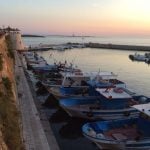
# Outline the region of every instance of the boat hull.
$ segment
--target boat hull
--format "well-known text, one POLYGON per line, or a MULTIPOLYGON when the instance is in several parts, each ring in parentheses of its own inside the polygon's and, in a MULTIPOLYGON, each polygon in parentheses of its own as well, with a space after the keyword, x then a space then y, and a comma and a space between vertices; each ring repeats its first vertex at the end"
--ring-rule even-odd
MULTIPOLYGON (((98 147, 99 149, 106 150, 104 149, 111 150, 150 150, 150 146, 146 146, 145 147, 144 144, 147 144, 145 143, 142 144, 144 145, 142 146, 138 146, 139 145, 138 141, 135 145, 137 146, 134 147, 135 146, 130 147, 126 142, 126 144, 122 142, 119 143, 119 142, 115 144, 109 143, 110 142, 106 143, 105 143, 102 141, 93 141, 98 147)), ((150 145, 150 141, 149 140, 149 145, 150 145)))
POLYGON ((113 142, 105 140, 101 140, 94 138, 91 137, 85 134, 83 134, 84 136, 93 142, 97 145, 99 149, 103 149, 104 150, 104 149, 111 150, 125 150, 125 144, 121 142, 120 143, 116 142, 113 142))
POLYGON ((91 137, 86 134, 83 133, 84 136, 95 143, 99 148, 105 150, 103 149, 112 150, 150 150, 150 139, 138 141, 129 141, 123 142, 107 140, 95 138, 91 137))
POLYGON ((146 59, 146 57, 142 55, 129 55, 129 58, 132 60, 139 61, 143 61, 143 63, 146 59))
POLYGON ((109 120, 120 119, 130 117, 138 117, 139 113, 139 112, 132 108, 127 109, 123 110, 103 110, 88 112, 90 111, 85 111, 75 110, 61 106, 68 114, 68 115, 72 117, 76 117, 83 118, 91 120, 96 120, 100 119, 105 120, 109 120))
MULTIPOLYGON (((49 93, 53 94, 56 99, 58 100, 71 97, 80 97, 84 95, 84 96, 87 95, 89 94, 82 94, 78 93, 77 95, 74 91, 76 90, 73 91, 72 89, 72 93, 74 93, 76 94, 62 94, 60 91, 61 84, 59 87, 59 85, 54 87, 48 88, 50 87, 47 88, 49 92, 49 93)), ((80 88, 80 87, 79 86, 79 88, 80 88)))

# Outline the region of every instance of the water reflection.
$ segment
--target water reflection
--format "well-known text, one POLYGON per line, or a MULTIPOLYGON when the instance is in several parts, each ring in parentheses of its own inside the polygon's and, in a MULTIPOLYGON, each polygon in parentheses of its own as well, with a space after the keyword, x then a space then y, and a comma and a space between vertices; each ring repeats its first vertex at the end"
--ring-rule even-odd
POLYGON ((62 138, 71 139, 76 139, 82 137, 83 137, 81 129, 82 129, 83 124, 87 123, 89 121, 83 120, 85 119, 75 118, 69 118, 71 119, 67 121, 66 124, 63 125, 59 131, 59 133, 62 138))
POLYGON ((60 107, 59 107, 55 113, 51 115, 53 116, 50 117, 50 122, 53 123, 60 123, 69 121, 71 119, 69 115, 60 107))
MULTIPOLYGON (((43 56, 47 61, 48 63, 52 64, 55 60, 59 61, 63 61, 67 60, 68 63, 72 62, 85 71, 98 71, 100 68, 100 71, 111 71, 118 74, 119 75, 119 79, 122 80, 127 83, 127 86, 132 89, 139 94, 144 94, 142 95, 150 96, 150 70, 149 66, 144 63, 136 62, 132 62, 128 57, 131 52, 129 51, 98 49, 93 49, 88 48, 84 49, 76 49, 64 51, 60 53, 59 51, 55 51, 39 52, 39 54, 43 56), (52 57, 48 57, 51 55, 52 53, 52 57)), ((55 110, 55 113, 48 115, 51 116, 50 119, 51 126, 53 130, 57 140, 61 148, 61 150, 75 150, 80 149, 93 150, 97 150, 98 148, 87 139, 83 137, 81 132, 81 128, 84 123, 88 122, 90 121, 80 119, 78 118, 73 118, 69 117, 67 113, 62 110, 62 109, 57 107, 55 110)), ((49 106, 51 107, 49 108, 53 107, 55 106, 49 106)))
POLYGON ((81 129, 83 124, 89 122, 88 120, 77 118, 72 118, 68 116, 68 114, 62 109, 60 108, 56 110, 55 113, 52 114, 49 120, 50 120, 51 126, 55 135, 57 141, 59 145, 61 150, 75 150, 79 149, 80 150, 84 149, 89 150, 98 150, 98 148, 95 143, 93 143, 82 135, 82 133, 81 129))

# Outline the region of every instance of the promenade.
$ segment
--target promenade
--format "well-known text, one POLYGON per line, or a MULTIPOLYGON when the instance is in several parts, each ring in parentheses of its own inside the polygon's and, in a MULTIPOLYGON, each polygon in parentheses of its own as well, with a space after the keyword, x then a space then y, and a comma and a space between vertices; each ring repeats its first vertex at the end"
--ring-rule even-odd
POLYGON ((18 97, 19 108, 21 113, 21 119, 22 135, 26 150, 54 150, 54 149, 50 147, 53 146, 49 144, 46 136, 42 125, 40 119, 39 115, 34 102, 31 91, 29 86, 25 75, 24 72, 22 64, 18 56, 17 52, 15 52, 15 71, 17 83, 17 87, 18 97))

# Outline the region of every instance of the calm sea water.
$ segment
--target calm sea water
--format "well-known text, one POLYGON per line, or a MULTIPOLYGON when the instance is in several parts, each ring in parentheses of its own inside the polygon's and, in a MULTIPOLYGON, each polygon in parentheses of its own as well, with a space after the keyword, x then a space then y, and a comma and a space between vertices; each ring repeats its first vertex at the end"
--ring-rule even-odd
POLYGON ((58 51, 53 51, 39 52, 39 54, 43 56, 47 61, 48 63, 52 64, 55 60, 64 62, 67 59, 68 63, 73 61, 75 65, 76 65, 80 68, 85 71, 99 71, 97 70, 104 71, 111 71, 117 74, 118 74, 118 78, 126 82, 129 88, 133 89, 135 91, 140 94, 144 94, 145 95, 150 96, 150 66, 147 64, 143 62, 133 62, 128 58, 129 54, 131 54, 135 52, 117 50, 101 49, 96 49, 86 48, 84 49, 77 49, 67 50, 62 52, 58 51), (52 55, 51 57, 49 56, 52 55))
MULTIPOLYGON (((129 54, 133 54, 136 52, 116 50, 104 49, 98 49, 87 48, 83 49, 74 49, 63 51, 51 50, 49 51, 37 52, 46 59, 49 64, 53 64, 55 60, 63 62, 67 60, 68 63, 72 62, 84 71, 110 71, 118 74, 118 78, 126 83, 128 87, 139 94, 144 94, 142 95, 150 96, 150 66, 142 62, 133 62, 128 58, 129 54)), ((81 132, 81 128, 84 123, 79 119, 74 120, 70 119, 62 122, 57 123, 51 122, 51 126, 58 142, 61 150, 80 150, 84 149, 89 150, 98 150, 98 148, 87 139, 83 137, 81 132), (68 138, 70 135, 74 137, 68 138)), ((107 43, 123 44, 140 45, 150 45, 150 38, 142 39, 122 39, 112 38, 108 39, 104 38, 87 38, 83 39, 78 37, 79 38, 65 37, 48 37, 46 38, 24 38, 26 45, 37 45, 41 43, 46 44, 59 44, 69 42, 83 42, 87 41, 107 43)), ((64 118, 59 116, 58 118, 64 118)), ((53 114, 48 114, 49 116, 53 114)))
MULTIPOLYGON (((111 71, 117 74, 118 74, 118 78, 126 83, 128 87, 134 91, 139 94, 144 94, 142 95, 150 96, 150 66, 149 66, 143 62, 133 62, 128 58, 129 54, 133 53, 135 52, 117 50, 103 49, 98 49, 87 48, 83 49, 74 49, 63 51, 62 52, 54 50, 43 52, 39 52, 39 54, 45 58, 49 64, 52 64, 55 60, 64 62, 66 59, 68 63, 73 61, 78 67, 85 71, 98 71, 100 68, 100 71, 111 71)), ((81 130, 82 126, 85 122, 83 122, 79 119, 73 120, 75 119, 70 119, 69 121, 67 120, 63 122, 57 123, 52 123, 51 121, 51 126, 53 130, 60 147, 61 150, 71 150, 69 149, 76 150, 84 150, 82 149, 91 150, 98 150, 98 148, 93 144, 89 140, 82 136, 82 134, 81 130), (71 135, 70 139, 67 137, 71 135)), ((61 118, 61 116, 58 117, 61 118)))
POLYGON ((104 43, 119 44, 136 45, 145 45, 150 46, 150 37, 75 37, 59 36, 46 36, 48 37, 40 38, 35 38, 29 37, 31 38, 25 37, 24 36, 23 40, 25 44, 25 45, 30 46, 28 45, 36 46, 40 44, 40 43, 45 44, 63 44, 69 42, 74 42, 85 43, 89 42, 104 43))

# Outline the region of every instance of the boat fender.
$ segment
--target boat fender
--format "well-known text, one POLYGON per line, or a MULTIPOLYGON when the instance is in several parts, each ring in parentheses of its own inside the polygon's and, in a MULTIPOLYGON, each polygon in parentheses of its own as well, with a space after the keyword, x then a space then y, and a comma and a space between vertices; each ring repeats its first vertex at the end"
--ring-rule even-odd
POLYGON ((91 112, 87 112, 87 116, 89 117, 93 117, 93 113, 91 112))
POLYGON ((125 113, 124 111, 124 116, 128 116, 126 117, 130 116, 130 112, 126 111, 125 113))
POLYGON ((104 138, 104 135, 102 133, 98 133, 97 136, 97 138, 104 138))
POLYGON ((91 130, 88 132, 90 136, 96 137, 96 132, 93 130, 91 130))

